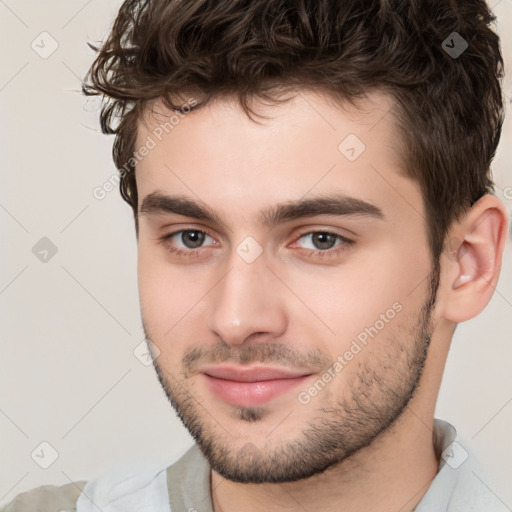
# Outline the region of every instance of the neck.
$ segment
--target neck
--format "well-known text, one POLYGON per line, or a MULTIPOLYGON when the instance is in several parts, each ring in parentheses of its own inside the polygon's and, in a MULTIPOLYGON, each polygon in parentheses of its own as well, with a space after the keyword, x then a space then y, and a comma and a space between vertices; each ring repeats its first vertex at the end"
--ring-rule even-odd
POLYGON ((280 484, 241 484, 227 480, 213 471, 211 477, 212 501, 215 512, 232 512, 242 510, 246 512, 296 510, 300 508, 306 510, 339 511, 354 512, 364 510, 379 512, 394 510, 412 512, 425 493, 436 474, 439 462, 435 455, 432 430, 433 414, 421 417, 414 413, 414 398, 404 413, 391 427, 376 438, 372 444, 322 473, 308 479, 280 484))

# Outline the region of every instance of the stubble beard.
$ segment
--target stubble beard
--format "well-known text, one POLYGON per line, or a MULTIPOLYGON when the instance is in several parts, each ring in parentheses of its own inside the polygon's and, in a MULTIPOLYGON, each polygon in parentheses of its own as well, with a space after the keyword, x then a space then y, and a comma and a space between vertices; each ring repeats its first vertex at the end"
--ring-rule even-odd
MULTIPOLYGON (((426 360, 432 332, 431 316, 439 283, 439 266, 435 265, 430 277, 428 297, 417 315, 416 321, 411 322, 410 331, 401 336, 406 342, 398 339, 386 340, 386 346, 393 346, 393 353, 377 353, 358 365, 357 371, 353 372, 344 389, 344 399, 337 398, 327 405, 318 405, 312 418, 294 438, 281 441, 279 448, 274 445, 271 449, 259 448, 249 439, 241 447, 236 445, 232 436, 209 415, 188 390, 184 371, 174 376, 159 365, 158 358, 153 361, 157 376, 166 395, 177 414, 194 439, 213 470, 228 480, 243 483, 281 483, 301 480, 323 472, 329 468, 340 463, 371 444, 398 420, 417 390, 426 360)), ((267 412, 265 407, 233 407, 233 412, 240 423, 253 424, 263 421, 267 412)), ((258 353, 251 358, 250 346, 243 358, 246 362, 262 360, 260 344, 258 353)), ((272 345, 268 345, 266 354, 272 354, 272 345)), ((232 349, 225 344, 225 352, 232 349)), ((149 333, 145 327, 147 339, 149 333)))

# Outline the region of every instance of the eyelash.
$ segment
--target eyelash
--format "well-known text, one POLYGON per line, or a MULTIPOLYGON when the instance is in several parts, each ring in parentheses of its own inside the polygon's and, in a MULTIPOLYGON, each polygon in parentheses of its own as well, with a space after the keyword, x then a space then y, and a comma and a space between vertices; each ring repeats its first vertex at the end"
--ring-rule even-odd
MULTIPOLYGON (((333 236, 342 241, 342 243, 334 248, 323 250, 308 250, 310 255, 317 257, 324 258, 334 257, 347 250, 354 244, 354 241, 347 238, 337 233, 321 230, 315 231, 305 231, 298 236, 297 241, 307 235, 314 234, 325 234, 333 236)), ((166 246, 166 250, 178 256, 182 256, 192 258, 201 256, 201 251, 204 247, 186 250, 170 246, 166 246)), ((210 236, 206 231, 195 229, 182 229, 164 235, 159 238, 159 243, 165 244, 170 239, 177 234, 189 231, 201 233, 210 236)))

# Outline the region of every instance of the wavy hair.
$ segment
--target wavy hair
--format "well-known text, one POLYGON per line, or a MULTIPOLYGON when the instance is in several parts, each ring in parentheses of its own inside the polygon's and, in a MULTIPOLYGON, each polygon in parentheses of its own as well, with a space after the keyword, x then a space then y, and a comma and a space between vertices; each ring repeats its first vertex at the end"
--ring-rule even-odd
POLYGON ((503 64, 499 39, 492 26, 495 18, 484 0, 126 0, 122 5, 105 42, 99 46, 89 45, 98 53, 82 84, 84 95, 102 95, 104 101, 100 115, 102 132, 115 135, 113 158, 118 169, 122 169, 120 188, 122 196, 131 206, 137 223, 137 191, 133 158, 138 124, 145 108, 153 100, 160 99, 169 109, 182 110, 184 94, 198 98, 197 109, 219 96, 236 97, 248 116, 257 115, 251 108, 251 99, 257 97, 276 102, 283 92, 303 88, 320 90, 339 100, 353 102, 376 89, 392 96, 404 169, 420 185, 426 211, 426 228, 433 258, 440 256, 448 227, 483 195, 494 191, 490 168, 500 137, 503 120, 502 76, 503 64), (468 48, 459 55, 450 54, 447 50, 464 39, 468 48))

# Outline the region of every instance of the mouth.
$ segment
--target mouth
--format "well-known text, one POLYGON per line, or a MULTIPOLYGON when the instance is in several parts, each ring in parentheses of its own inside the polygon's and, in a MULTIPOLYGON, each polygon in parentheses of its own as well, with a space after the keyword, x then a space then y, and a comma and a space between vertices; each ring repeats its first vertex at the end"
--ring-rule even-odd
POLYGON ((288 369, 265 367, 244 367, 228 365, 219 365, 202 368, 201 373, 204 377, 209 390, 216 396, 226 403, 241 407, 253 407, 262 406, 278 396, 305 382, 313 373, 302 371, 293 371, 288 369))

